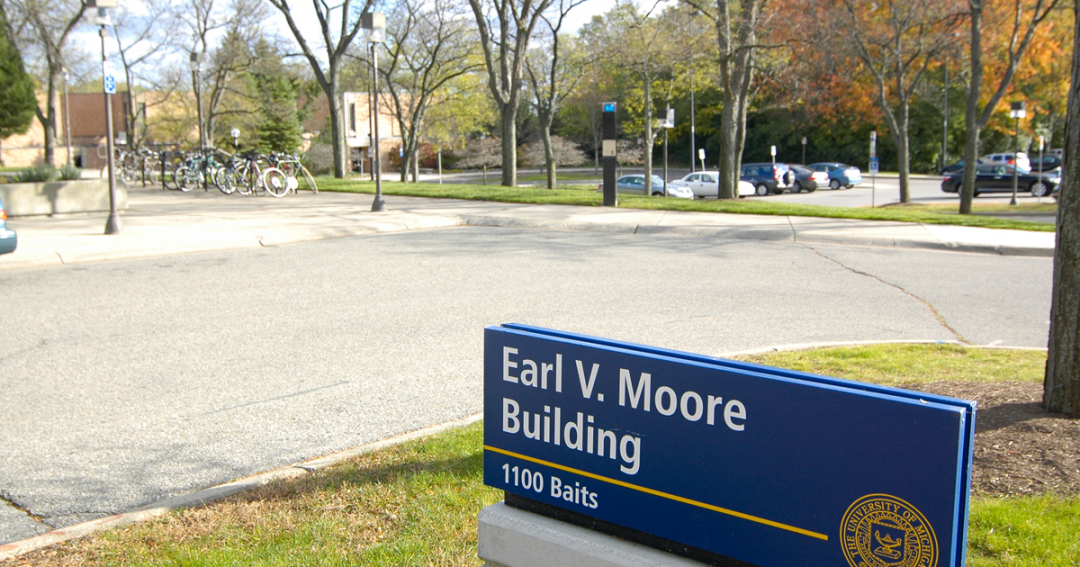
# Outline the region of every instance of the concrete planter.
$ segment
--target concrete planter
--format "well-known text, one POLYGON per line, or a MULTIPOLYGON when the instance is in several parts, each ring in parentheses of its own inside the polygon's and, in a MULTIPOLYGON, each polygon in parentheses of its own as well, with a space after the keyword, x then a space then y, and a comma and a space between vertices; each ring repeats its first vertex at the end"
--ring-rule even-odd
MULTIPOLYGON (((0 196, 3 200, 8 215, 12 217, 97 212, 106 212, 110 211, 108 181, 103 179, 85 179, 69 181, 56 181, 40 183, 12 183, 0 184, 0 196)), ((117 210, 127 209, 127 190, 119 183, 116 188, 117 210)))

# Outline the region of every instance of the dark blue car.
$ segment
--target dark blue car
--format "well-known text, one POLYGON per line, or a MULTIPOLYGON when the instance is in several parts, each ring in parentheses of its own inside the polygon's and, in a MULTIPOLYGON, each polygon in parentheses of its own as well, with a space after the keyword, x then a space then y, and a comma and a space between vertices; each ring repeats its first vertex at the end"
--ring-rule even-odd
POLYGON ((15 251, 17 244, 17 236, 14 230, 8 229, 6 225, 7 216, 2 199, 0 197, 0 254, 9 253, 15 251))

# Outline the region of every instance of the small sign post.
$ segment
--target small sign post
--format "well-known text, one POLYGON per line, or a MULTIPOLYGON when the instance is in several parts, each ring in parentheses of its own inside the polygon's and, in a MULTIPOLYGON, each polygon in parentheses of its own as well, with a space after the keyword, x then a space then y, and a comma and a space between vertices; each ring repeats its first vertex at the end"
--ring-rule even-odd
POLYGON ((871 132, 870 137, 870 170, 872 182, 872 208, 876 208, 876 174, 878 170, 878 159, 876 155, 876 149, 877 133, 876 130, 871 132))
POLYGON ((699 150, 698 148, 698 157, 701 162, 701 168, 703 172, 706 169, 705 166, 705 150, 704 148, 700 148, 699 150))
POLYGON ((1012 195, 1010 205, 1017 206, 1018 167, 1019 163, 1018 159, 1019 149, 1018 143, 1019 123, 1020 119, 1026 117, 1026 101, 1020 101, 1011 103, 1010 117, 1015 119, 1016 126, 1014 140, 1013 166, 1012 187, 1012 195))
POLYGON ((602 119, 602 150, 603 172, 603 206, 617 207, 617 195, 616 172, 617 168, 616 107, 616 102, 604 102, 603 106, 602 119))

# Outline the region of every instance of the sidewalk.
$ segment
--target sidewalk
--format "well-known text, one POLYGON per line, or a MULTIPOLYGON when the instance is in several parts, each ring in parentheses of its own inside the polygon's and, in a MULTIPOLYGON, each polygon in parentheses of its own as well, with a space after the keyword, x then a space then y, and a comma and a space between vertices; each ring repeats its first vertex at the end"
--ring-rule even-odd
POLYGON ((18 232, 18 249, 0 257, 0 270, 230 249, 251 248, 341 237, 456 226, 492 226, 648 234, 669 234, 753 241, 874 246, 1053 257, 1055 233, 843 219, 723 214, 548 205, 540 205, 386 196, 388 212, 370 213, 371 195, 322 192, 316 195, 305 192, 283 198, 227 196, 215 191, 183 193, 158 189, 130 188, 127 211, 121 211, 122 235, 103 235, 107 213, 48 217, 15 217, 7 225, 18 232))

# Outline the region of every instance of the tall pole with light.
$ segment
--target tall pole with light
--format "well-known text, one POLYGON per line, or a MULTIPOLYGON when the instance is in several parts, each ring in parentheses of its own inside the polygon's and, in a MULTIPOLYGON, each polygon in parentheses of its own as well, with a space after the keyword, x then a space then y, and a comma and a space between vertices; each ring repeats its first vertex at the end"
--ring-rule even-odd
POLYGON ((1010 205, 1017 205, 1018 167, 1018 161, 1019 145, 1018 141, 1019 131, 1019 120, 1026 116, 1026 101, 1020 101, 1011 103, 1010 117, 1015 119, 1014 151, 1013 162, 1012 193, 1012 197, 1010 201, 1010 205))
POLYGON ((105 40, 108 36, 106 26, 113 24, 108 14, 108 8, 116 8, 116 0, 88 0, 87 7, 97 8, 97 16, 93 19, 93 23, 100 26, 100 32, 103 68, 103 86, 105 105, 107 160, 110 212, 105 229, 105 234, 118 234, 122 232, 122 227, 116 205, 117 204, 114 167, 114 128, 112 116, 112 96, 116 91, 115 64, 107 59, 105 40))
MULTIPOLYGON (((199 138, 199 153, 203 154, 206 147, 204 134, 201 99, 201 74, 203 54, 198 52, 193 51, 190 55, 190 68, 192 73, 194 84, 197 109, 198 132, 199 138)), ((203 155, 201 162, 201 175, 204 191, 208 190, 206 182, 206 156, 203 155)))
POLYGON ((376 187, 376 193, 372 205, 371 211, 379 212, 387 210, 382 196, 381 173, 381 155, 379 141, 379 131, 378 127, 379 121, 378 111, 379 103, 378 70, 376 44, 383 43, 385 27, 385 14, 376 12, 363 12, 362 17, 362 27, 368 31, 367 40, 369 44, 372 59, 373 71, 373 80, 374 104, 370 105, 369 112, 373 117, 373 134, 372 147, 375 153, 374 172, 376 187))

